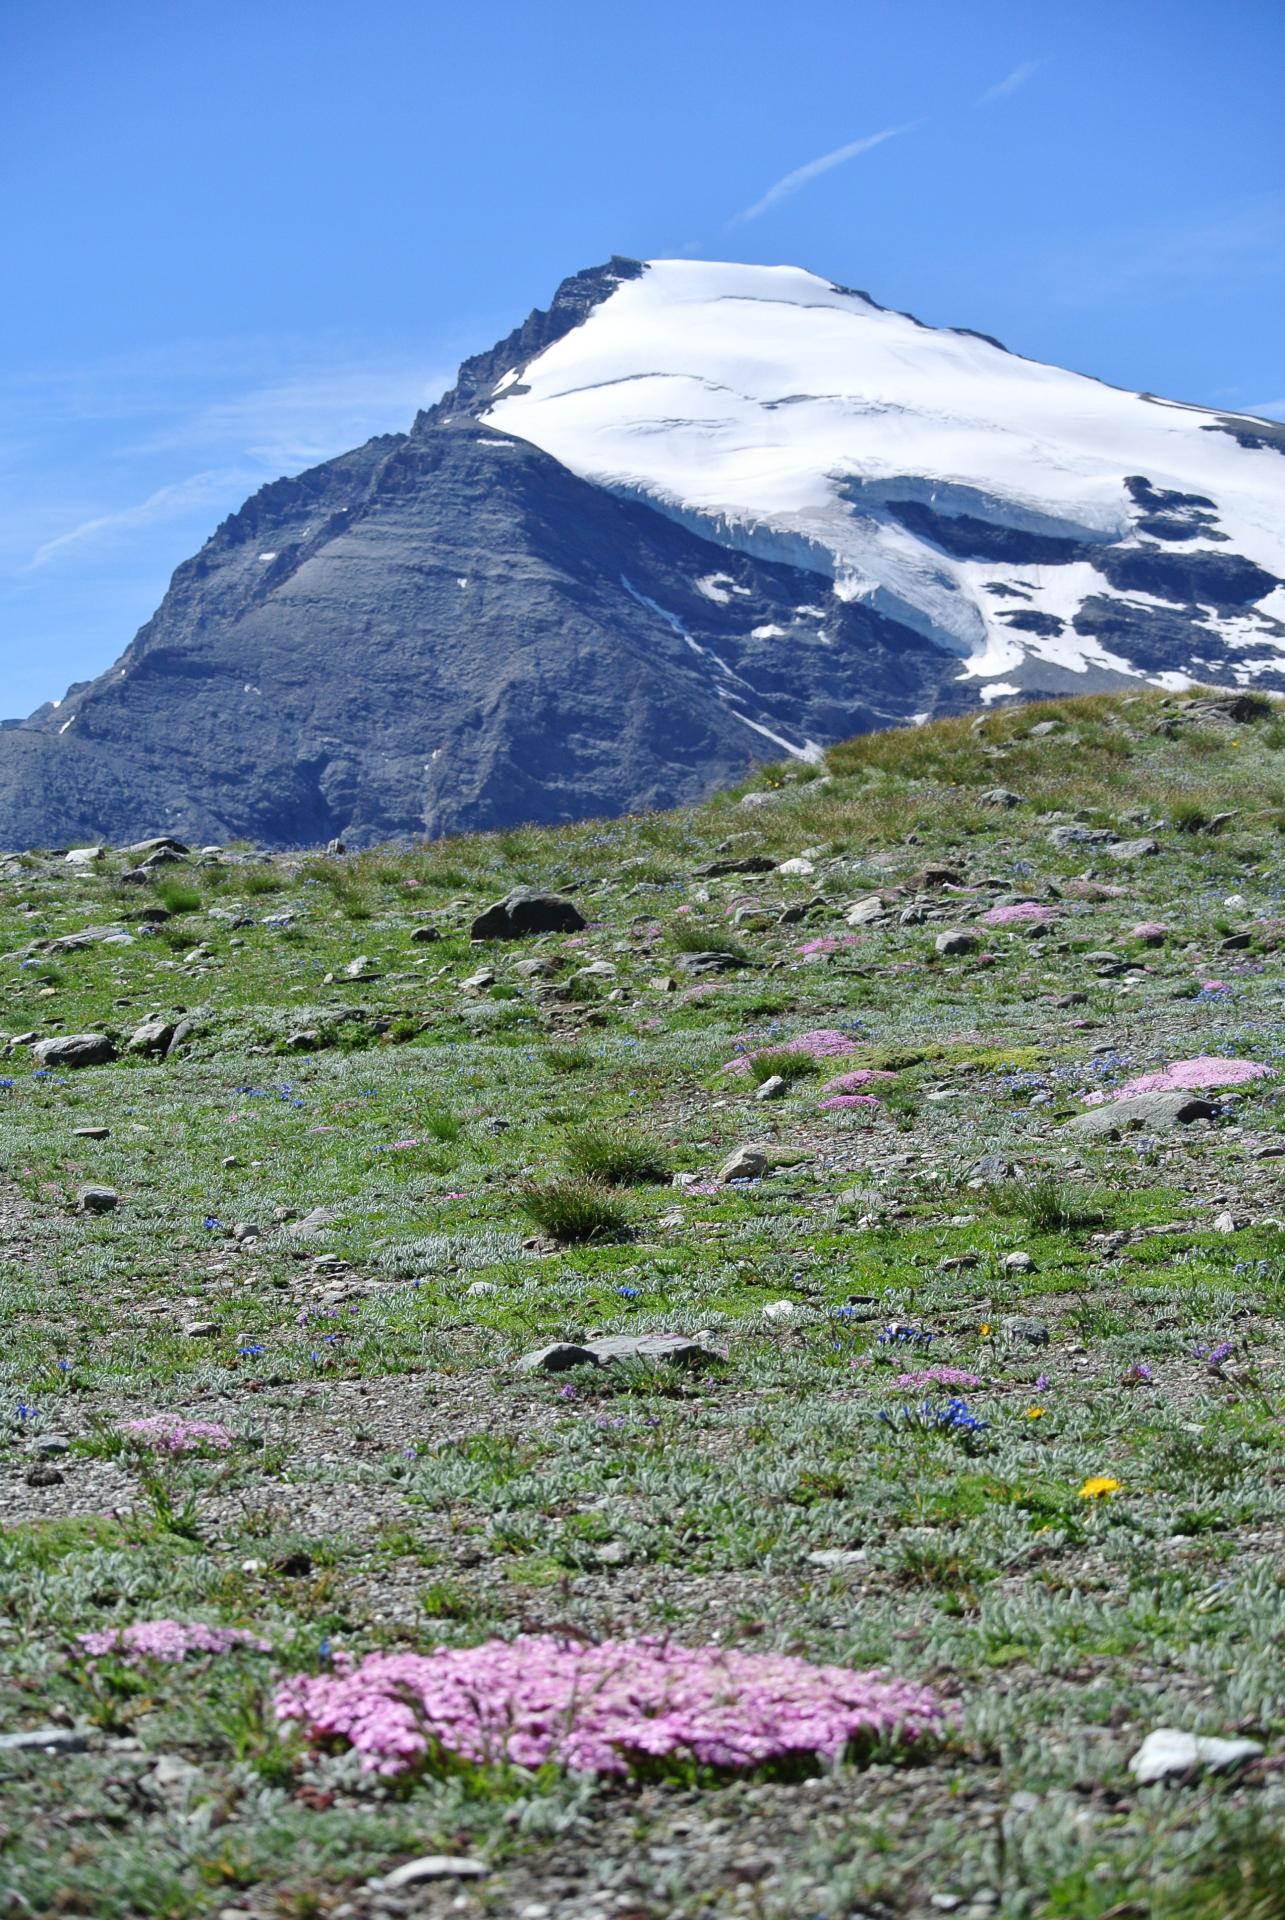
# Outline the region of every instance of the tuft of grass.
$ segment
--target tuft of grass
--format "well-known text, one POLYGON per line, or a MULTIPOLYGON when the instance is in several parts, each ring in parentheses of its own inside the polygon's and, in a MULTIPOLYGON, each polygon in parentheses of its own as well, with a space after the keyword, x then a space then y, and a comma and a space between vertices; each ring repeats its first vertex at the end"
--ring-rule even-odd
POLYGON ((1019 1216, 1033 1233, 1048 1234, 1074 1231, 1101 1224, 1106 1215, 1096 1190, 1080 1188, 1060 1180, 1055 1175, 1046 1175, 1028 1183, 1009 1183, 994 1190, 991 1203, 995 1210, 1019 1216))
POLYGON ((570 1044, 566 1045, 551 1045, 544 1050, 544 1062, 552 1072, 564 1074, 578 1074, 588 1071, 594 1063, 594 1055, 587 1046, 570 1044))
POLYGON ((565 1156, 570 1170, 582 1179, 610 1186, 627 1186, 668 1183, 672 1169, 667 1157, 658 1145, 638 1135, 610 1127, 578 1127, 569 1131, 566 1139, 565 1156))
POLYGON ((157 884, 155 891, 158 899, 168 912, 175 915, 197 913, 202 907, 202 897, 199 891, 189 883, 176 878, 163 880, 157 884))
POLYGON ((672 950, 678 953, 690 953, 713 952, 725 954, 747 965, 752 957, 740 941, 718 930, 691 926, 683 926, 675 930, 671 939, 672 950))
POLYGON ((790 1083, 815 1075, 819 1070, 820 1063, 810 1055, 801 1051, 786 1049, 774 1049, 760 1052, 750 1061, 749 1072, 755 1083, 761 1085, 770 1078, 778 1076, 790 1083))
POLYGON ((562 1176, 543 1181, 528 1182, 520 1192, 519 1204, 523 1212, 545 1233, 563 1244, 579 1244, 596 1241, 621 1241, 630 1235, 632 1224, 628 1210, 610 1188, 596 1181, 575 1176, 562 1176))

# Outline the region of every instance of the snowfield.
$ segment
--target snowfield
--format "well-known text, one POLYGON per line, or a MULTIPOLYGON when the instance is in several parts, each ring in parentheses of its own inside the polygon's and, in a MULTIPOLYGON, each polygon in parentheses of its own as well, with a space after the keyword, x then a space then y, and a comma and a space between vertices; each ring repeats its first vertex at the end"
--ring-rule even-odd
MULTIPOLYGON (((1138 667, 1071 623, 1088 600, 1140 610, 1191 602, 1193 594, 1123 592, 1094 567, 1094 547, 1203 561, 1237 555, 1273 576, 1256 602, 1209 610, 1211 629, 1244 658, 1242 678, 1285 653, 1279 581, 1285 574, 1285 457, 1274 445, 1242 446, 1229 429, 1261 430, 1262 423, 1119 390, 1096 380, 1022 358, 975 333, 926 326, 798 269, 660 259, 619 285, 571 332, 498 382, 483 423, 538 446, 580 477, 659 509, 727 547, 825 574, 839 599, 865 601, 960 657, 962 678, 1011 676, 1027 658, 1138 676, 1138 667), (967 552, 967 531, 940 544, 941 519, 1011 536, 1004 553, 967 552), (1048 539, 1075 547, 1048 558, 1048 539), (1150 504, 1139 504, 1137 481, 1148 483, 1150 504), (1150 513, 1162 532, 1138 526, 1150 513)), ((712 575, 700 589, 714 599, 725 583, 712 575)))

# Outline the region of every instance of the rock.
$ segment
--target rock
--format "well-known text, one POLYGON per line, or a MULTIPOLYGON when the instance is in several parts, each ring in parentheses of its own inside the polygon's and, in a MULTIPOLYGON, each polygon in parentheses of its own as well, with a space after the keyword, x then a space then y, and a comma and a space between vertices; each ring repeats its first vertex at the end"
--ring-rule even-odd
POLYGON ((976 950, 980 944, 979 936, 973 932, 965 929, 951 928, 938 935, 934 943, 936 952, 943 957, 967 954, 976 950))
POLYGON ((73 1137, 96 1141, 104 1140, 110 1137, 110 1129, 104 1126, 85 1126, 72 1129, 73 1137))
POLYGON ((992 807, 1011 809, 1024 803, 1024 796, 1002 787, 997 787, 982 792, 978 797, 980 804, 992 807))
POLYGON ((1104 1103, 1070 1121, 1062 1132, 1088 1138, 1108 1138, 1139 1130, 1158 1133, 1165 1133, 1195 1120, 1215 1116, 1218 1110, 1214 1103, 1200 1095, 1182 1092, 1165 1092, 1139 1095, 1104 1103))
POLYGON ((1158 842, 1149 836, 1130 840, 1115 841, 1105 847, 1106 856, 1117 861, 1128 862, 1158 854, 1160 850, 1158 842))
POLYGON ((589 1340, 585 1348, 599 1364, 609 1364, 621 1360, 639 1360, 684 1365, 701 1365, 721 1360, 722 1356, 703 1344, 700 1336, 660 1333, 606 1336, 589 1340))
POLYGON ((175 1024, 156 1015, 142 1023, 135 1031, 127 1043, 127 1050, 132 1052, 163 1053, 169 1046, 175 1031, 175 1024))
POLYGON ((770 1163, 769 1151, 766 1147, 756 1144, 746 1144, 740 1148, 725 1162, 716 1175, 718 1184, 725 1184, 737 1180, 750 1180, 762 1178, 768 1171, 770 1163))
POLYGON ((172 1058, 195 1030, 195 1022, 187 1019, 180 1021, 175 1028, 172 1036, 165 1050, 165 1059, 172 1058))
POLYGON ((859 899, 848 908, 844 916, 846 924, 853 927, 875 923, 886 916, 886 908, 880 895, 874 894, 859 899))
POLYGON ((66 1455, 70 1450, 71 1442, 66 1434, 54 1431, 38 1436, 33 1443, 33 1449, 38 1455, 51 1458, 66 1455))
POLYGON ((1217 1214, 1212 1223, 1213 1230, 1221 1234, 1230 1234, 1237 1231, 1237 1225, 1234 1215, 1229 1211, 1224 1211, 1217 1214))
POLYGON ((799 856, 784 861, 774 870, 779 874, 787 876, 794 876, 805 877, 813 875, 816 871, 814 863, 805 857, 799 856))
POLYGON ((440 930, 435 926, 426 924, 413 929, 409 937, 413 943, 427 943, 439 941, 442 937, 440 930))
POLYGON ((703 869, 697 870, 697 877, 708 878, 739 874, 763 874, 774 870, 776 863, 772 857, 765 855, 753 855, 737 858, 718 859, 703 869))
POLYGON ((182 1331, 185 1338, 207 1338, 216 1335, 219 1330, 218 1323, 210 1320, 195 1320, 183 1324, 182 1331))
POLYGON ((314 1238, 329 1229, 335 1216, 335 1210, 324 1207, 316 1207, 290 1226, 291 1238, 305 1240, 314 1238))
POLYGON ((24 1477, 27 1485, 38 1488, 64 1484, 65 1476, 60 1470, 50 1464, 37 1464, 28 1469, 24 1477))
POLYGON ((746 964, 739 956, 720 950, 681 953, 676 957, 674 965, 681 972, 699 974, 718 974, 738 970, 746 964))
POLYGON ((1084 826, 1067 824, 1052 827, 1047 836, 1049 845, 1059 849, 1080 846, 1100 845, 1114 838, 1109 830, 1088 828, 1084 826))
POLYGON ((453 1879, 480 1879, 489 1873, 490 1869, 486 1863, 470 1856, 438 1855, 427 1855, 407 1862, 379 1880, 367 1884, 384 1892, 391 1892, 424 1882, 453 1879))
POLYGON ((38 1751, 54 1754, 76 1753, 86 1751, 90 1743, 88 1734, 80 1729, 54 1726, 43 1726, 0 1735, 0 1752, 38 1751))
POLYGON ((38 1066, 44 1068, 76 1068, 111 1062, 116 1056, 116 1049, 109 1036, 101 1034, 81 1034, 41 1039, 33 1045, 32 1052, 38 1066))
POLYGON ((1002 1270, 1009 1273, 1029 1273, 1035 1270, 1035 1263, 1031 1255, 1024 1251, 1013 1251, 1002 1257, 1001 1264, 1002 1270))
POLYGON ((581 931, 588 924, 572 901, 560 895, 517 890, 478 914, 471 926, 471 938, 475 940, 518 938, 545 933, 563 933, 581 931))
POLYGON ((201 1768, 174 1754, 161 1754, 144 1778, 144 1784, 166 1801, 180 1804, 189 1798, 195 1789, 203 1783, 204 1777, 201 1768))
POLYGON ((933 890, 949 886, 959 886, 963 884, 963 875, 958 869, 944 864, 929 863, 909 877, 907 884, 918 891, 933 890))
POLYGON ((1129 1770, 1141 1786, 1166 1779, 1192 1777, 1202 1773, 1231 1771, 1262 1755, 1264 1748, 1257 1742, 1243 1738, 1229 1739, 1195 1735, 1177 1729, 1161 1728, 1152 1731, 1128 1762, 1129 1770))
POLYGON ((159 852, 167 852, 180 856, 190 855, 191 849, 189 845, 169 836, 157 836, 137 842, 122 849, 124 854, 144 858, 155 855, 159 852))
POLYGON ((1038 1318, 1021 1315, 1009 1315, 1002 1318, 1000 1324, 1000 1337, 1006 1341, 1040 1347, 1049 1345, 1050 1334, 1047 1323, 1038 1318))
POLYGON ((105 850, 102 846, 91 846, 71 849, 64 855, 65 863, 77 868, 87 868, 92 866, 103 857, 105 850))
POLYGON ((590 980, 614 978, 618 971, 615 964, 604 959, 597 959, 576 970, 571 977, 578 980, 590 980))
POLYGON ((370 956, 362 954, 355 957, 343 970, 344 976, 349 979, 355 980, 366 979, 376 977, 373 963, 370 956))
POLYGON ((328 842, 326 848, 326 854, 331 857, 343 856, 347 851, 346 846, 341 838, 335 837, 328 842))
POLYGON ((777 1098, 787 1090, 787 1081, 780 1075, 771 1075, 758 1086, 755 1095, 756 1100, 765 1101, 777 1098))
POLYGON ((868 1554, 866 1549, 822 1549, 810 1552, 807 1556, 807 1564, 832 1573, 840 1573, 865 1566, 868 1562, 868 1554))
POLYGON ((321 1040, 320 1031, 315 1028, 306 1028, 295 1031, 288 1036, 285 1044, 289 1050, 302 1052, 314 1050, 319 1047, 321 1040))
POLYGON ((115 1190, 103 1185, 86 1184, 76 1191, 76 1211, 82 1214, 102 1214, 112 1211, 119 1205, 121 1195, 115 1190))
POLYGON ((483 992, 495 984, 496 978, 494 971, 488 968, 482 968, 460 982, 459 992, 473 994, 483 992))
POLYGON ((241 1222, 234 1225, 232 1231, 232 1237, 237 1243, 242 1244, 250 1243, 262 1236, 262 1229, 258 1224, 250 1222, 241 1222))
POLYGON ((568 1342, 557 1342, 522 1356, 516 1363, 518 1370, 527 1373, 539 1371, 550 1372, 561 1372, 578 1366, 598 1364, 597 1357, 587 1346, 568 1342))
POLYGON ((786 1299, 781 1299, 776 1301, 767 1303, 761 1309, 762 1317, 770 1321, 789 1321, 797 1315, 798 1307, 796 1302, 786 1299))

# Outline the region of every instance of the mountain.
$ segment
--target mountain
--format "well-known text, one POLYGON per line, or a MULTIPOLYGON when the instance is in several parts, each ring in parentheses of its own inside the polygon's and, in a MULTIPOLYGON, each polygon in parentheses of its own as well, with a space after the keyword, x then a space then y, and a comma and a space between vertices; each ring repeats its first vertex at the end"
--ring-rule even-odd
POLYGON ((551 306, 461 369, 455 388, 410 427, 258 492, 177 570, 160 608, 107 673, 0 733, 0 843, 18 846, 166 832, 199 841, 245 836, 276 847, 575 819, 688 801, 783 753, 806 759, 851 733, 1014 696, 1198 681, 1285 688, 1285 426, 1131 393, 1026 359, 969 330, 933 328, 796 268, 620 259, 565 280, 551 306))

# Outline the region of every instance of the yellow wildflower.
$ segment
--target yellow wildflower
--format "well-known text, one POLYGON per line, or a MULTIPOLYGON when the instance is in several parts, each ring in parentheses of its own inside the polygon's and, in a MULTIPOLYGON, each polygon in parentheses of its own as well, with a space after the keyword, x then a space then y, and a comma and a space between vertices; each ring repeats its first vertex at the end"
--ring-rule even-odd
POLYGON ((980 1334, 983 1338, 989 1336, 991 1332, 991 1327, 989 1323, 983 1323, 980 1328, 980 1334))
POLYGON ((1083 1499, 1095 1499, 1113 1494, 1121 1489, 1122 1483, 1113 1477, 1102 1475, 1088 1477, 1079 1489, 1079 1497, 1083 1499))
POLYGON ((1044 1417, 1045 1410, 1042 1407, 1034 1406, 1027 1409, 1027 1418, 1034 1420, 1044 1417))

